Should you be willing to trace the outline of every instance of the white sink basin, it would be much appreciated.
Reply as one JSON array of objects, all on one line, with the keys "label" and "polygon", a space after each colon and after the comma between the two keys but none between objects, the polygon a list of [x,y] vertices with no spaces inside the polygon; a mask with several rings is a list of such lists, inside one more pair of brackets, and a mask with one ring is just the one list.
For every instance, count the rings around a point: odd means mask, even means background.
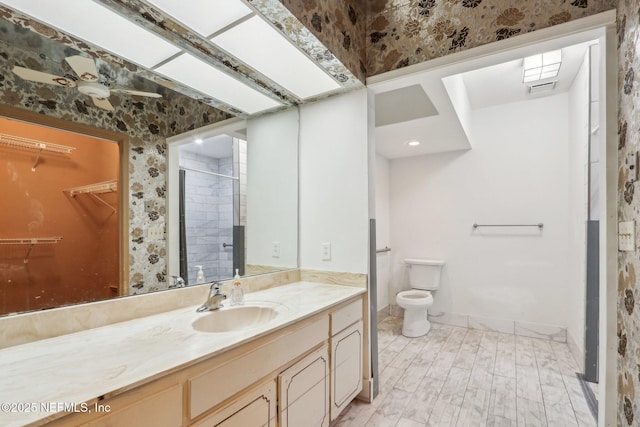
[{"label": "white sink basin", "polygon": [[206,313],[192,323],[192,326],[195,330],[203,332],[213,332],[217,333],[244,330],[258,327],[273,320],[278,316],[279,312],[272,307],[260,305],[245,305],[241,306],[223,307],[220,309]]}]

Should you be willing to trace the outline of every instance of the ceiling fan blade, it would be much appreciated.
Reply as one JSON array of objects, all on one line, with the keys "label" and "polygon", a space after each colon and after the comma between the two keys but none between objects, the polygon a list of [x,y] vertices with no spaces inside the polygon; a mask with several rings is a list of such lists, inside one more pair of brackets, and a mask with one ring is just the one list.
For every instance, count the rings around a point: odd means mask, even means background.
[{"label": "ceiling fan blade", "polygon": [[112,93],[119,93],[133,95],[141,96],[145,97],[160,98],[163,96],[159,94],[152,92],[148,92],[132,90],[120,88],[115,88],[117,89],[110,89],[111,94]]},{"label": "ceiling fan blade", "polygon": [[64,58],[81,80],[89,82],[95,82],[99,80],[99,75],[95,63],[93,59],[84,57],[79,55],[75,55],[73,56]]},{"label": "ceiling fan blade", "polygon": [[74,81],[68,78],[46,73],[22,67],[18,66],[14,66],[12,71],[17,75],[23,79],[37,82],[42,83],[55,85],[63,87],[75,87],[76,85]]},{"label": "ceiling fan blade", "polygon": [[113,111],[114,109],[110,102],[109,103],[108,99],[104,98],[91,97],[95,106],[109,111]]}]

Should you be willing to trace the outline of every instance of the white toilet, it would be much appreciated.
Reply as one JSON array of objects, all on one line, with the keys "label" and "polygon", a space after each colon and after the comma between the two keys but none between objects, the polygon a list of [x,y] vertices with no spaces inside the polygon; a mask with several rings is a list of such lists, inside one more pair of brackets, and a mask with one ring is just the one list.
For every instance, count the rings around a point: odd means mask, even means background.
[{"label": "white toilet", "polygon": [[417,259],[405,259],[404,261],[408,266],[409,283],[411,290],[403,291],[398,293],[396,299],[397,304],[404,309],[404,318],[402,332],[403,335],[409,337],[418,337],[426,334],[430,329],[430,323],[427,319],[427,310],[433,303],[433,297],[431,293],[439,288],[440,282],[441,271],[444,261],[439,260]]}]

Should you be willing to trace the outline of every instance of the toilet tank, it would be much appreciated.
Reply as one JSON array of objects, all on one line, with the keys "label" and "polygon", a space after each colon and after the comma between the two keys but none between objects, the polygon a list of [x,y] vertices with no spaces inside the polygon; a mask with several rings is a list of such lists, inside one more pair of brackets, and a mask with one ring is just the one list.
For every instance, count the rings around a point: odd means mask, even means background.
[{"label": "toilet tank", "polygon": [[410,287],[415,289],[430,290],[437,290],[440,286],[440,281],[442,266],[444,265],[444,261],[440,260],[422,259],[405,259],[404,261],[408,268],[409,282]]}]

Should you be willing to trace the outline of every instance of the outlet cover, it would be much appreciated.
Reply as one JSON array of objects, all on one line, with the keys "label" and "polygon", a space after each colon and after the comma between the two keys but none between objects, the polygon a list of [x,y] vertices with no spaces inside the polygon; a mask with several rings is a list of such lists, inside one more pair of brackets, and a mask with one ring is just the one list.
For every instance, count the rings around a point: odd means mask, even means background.
[{"label": "outlet cover", "polygon": [[324,261],[330,261],[331,259],[331,244],[330,242],[326,242],[321,244],[321,259]]},{"label": "outlet cover", "polygon": [[278,241],[273,241],[272,244],[272,257],[275,258],[279,258],[280,256],[280,242]]},{"label": "outlet cover", "polygon": [[635,251],[635,221],[627,221],[625,222],[619,222],[618,237],[619,251]]}]

